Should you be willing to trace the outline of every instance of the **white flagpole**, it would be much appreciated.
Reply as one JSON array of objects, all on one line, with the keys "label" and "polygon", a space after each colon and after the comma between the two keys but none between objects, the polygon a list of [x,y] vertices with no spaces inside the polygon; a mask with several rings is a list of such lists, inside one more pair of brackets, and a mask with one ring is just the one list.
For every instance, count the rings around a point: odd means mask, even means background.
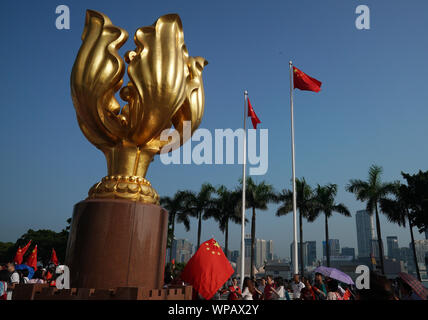
[{"label": "white flagpole", "polygon": [[294,270],[294,274],[298,274],[298,254],[297,231],[297,223],[296,202],[296,198],[295,165],[295,155],[294,132],[294,120],[293,97],[293,66],[292,61],[289,61],[290,81],[290,98],[291,120],[291,134],[292,156],[292,185],[293,191],[293,237],[294,241],[293,245],[294,249],[293,256],[294,263],[293,264]]},{"label": "white flagpole", "polygon": [[245,211],[246,197],[245,199],[246,191],[246,162],[247,158],[246,141],[246,133],[247,105],[248,93],[245,89],[244,94],[244,122],[243,155],[243,160],[242,195],[242,204],[241,227],[241,267],[240,286],[242,289],[244,280],[245,270],[245,215]]}]

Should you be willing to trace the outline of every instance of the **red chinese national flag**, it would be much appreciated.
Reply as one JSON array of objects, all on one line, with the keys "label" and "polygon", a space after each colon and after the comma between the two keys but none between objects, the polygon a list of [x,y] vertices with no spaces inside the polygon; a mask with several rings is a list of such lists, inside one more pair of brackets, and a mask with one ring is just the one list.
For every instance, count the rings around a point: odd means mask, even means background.
[{"label": "red chinese national flag", "polygon": [[297,68],[293,66],[293,76],[294,88],[297,88],[301,90],[319,92],[321,89],[322,82],[316,79],[309,76]]},{"label": "red chinese national flag", "polygon": [[31,267],[35,270],[37,269],[37,244],[28,258],[26,262],[26,266],[27,265]]},{"label": "red chinese national flag", "polygon": [[58,259],[56,253],[56,252],[53,248],[52,251],[50,261],[51,262],[57,266],[58,264]]},{"label": "red chinese national flag", "polygon": [[230,263],[224,254],[219,244],[214,239],[210,239],[202,244],[197,251],[188,262],[182,272],[181,277],[182,280],[192,285],[197,292],[207,300],[211,299],[217,291],[232,275],[235,272]]},{"label": "red chinese national flag", "polygon": [[21,264],[22,263],[24,254],[25,254],[29,247],[31,243],[31,239],[23,248],[19,247],[17,251],[14,259],[14,263],[19,264]]},{"label": "red chinese national flag", "polygon": [[257,124],[261,122],[257,116],[250,102],[249,98],[247,98],[248,102],[248,116],[252,118],[251,119],[253,126],[254,129],[257,129]]},{"label": "red chinese national flag", "polygon": [[19,247],[17,251],[13,261],[14,261],[15,264],[21,264],[23,259],[23,250]]}]

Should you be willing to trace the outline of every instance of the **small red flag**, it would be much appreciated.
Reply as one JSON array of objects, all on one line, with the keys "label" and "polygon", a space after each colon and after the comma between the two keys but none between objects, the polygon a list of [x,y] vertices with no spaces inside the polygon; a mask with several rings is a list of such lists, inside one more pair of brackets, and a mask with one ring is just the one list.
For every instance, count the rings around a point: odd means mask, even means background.
[{"label": "small red flag", "polygon": [[57,266],[58,264],[58,259],[56,253],[56,252],[53,248],[52,251],[50,261],[51,262]]},{"label": "small red flag", "polygon": [[196,291],[203,297],[208,300],[212,298],[219,288],[231,277],[234,272],[234,270],[230,263],[224,254],[219,244],[214,239],[210,239],[202,244],[197,251],[187,263],[181,274],[181,279],[186,282],[191,284]]},{"label": "small red flag", "polygon": [[254,129],[257,129],[257,124],[261,122],[257,116],[250,102],[249,98],[247,98],[248,102],[248,116],[252,118],[251,119],[253,126]]},{"label": "small red flag", "polygon": [[30,266],[31,267],[35,270],[37,269],[37,244],[28,258],[27,257],[26,265]]},{"label": "small red flag", "polygon": [[23,250],[19,247],[14,258],[14,263],[17,264],[21,264],[23,259]]},{"label": "small red flag", "polygon": [[294,88],[297,88],[301,90],[319,92],[321,89],[322,82],[316,79],[309,76],[297,68],[293,66],[293,76]]},{"label": "small red flag", "polygon": [[19,264],[21,264],[22,263],[24,254],[25,254],[29,247],[31,243],[31,239],[23,248],[19,247],[17,251],[14,259],[14,263]]}]

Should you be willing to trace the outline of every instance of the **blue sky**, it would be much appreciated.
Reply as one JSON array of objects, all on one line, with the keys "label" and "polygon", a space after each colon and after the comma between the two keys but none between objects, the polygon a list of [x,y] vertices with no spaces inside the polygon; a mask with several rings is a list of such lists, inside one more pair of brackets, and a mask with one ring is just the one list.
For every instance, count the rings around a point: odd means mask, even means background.
[{"label": "blue sky", "polygon": [[[297,67],[323,82],[322,91],[317,93],[295,91],[296,167],[298,177],[304,176],[310,184],[338,183],[339,187],[338,201],[346,204],[353,213],[365,206],[343,189],[350,178],[366,178],[369,166],[374,163],[384,166],[384,180],[400,179],[400,171],[413,173],[420,169],[428,170],[427,123],[428,118],[427,59],[428,1],[400,1],[378,0],[268,1],[75,1],[49,1],[3,2],[0,17],[2,45],[0,56],[2,83],[0,89],[4,117],[0,129],[2,179],[0,211],[0,241],[14,241],[29,228],[47,228],[61,230],[72,213],[73,205],[86,197],[89,187],[107,173],[104,156],[84,138],[78,127],[70,95],[69,80],[72,65],[80,45],[86,8],[98,10],[109,16],[113,23],[127,30],[130,36],[121,53],[134,48],[132,37],[138,27],[152,24],[160,15],[176,12],[183,21],[185,41],[191,55],[204,57],[210,62],[204,72],[206,101],[204,118],[201,127],[211,130],[218,128],[238,128],[242,126],[242,93],[247,88],[253,106],[262,122],[259,127],[269,129],[269,169],[266,175],[253,177],[258,181],[266,180],[279,189],[290,187],[291,171],[288,62],[291,58]],[[193,165],[165,166],[157,159],[151,165],[147,176],[160,195],[171,195],[178,189],[198,190],[203,182],[235,187],[242,172],[240,165]],[[274,240],[275,254],[288,258],[292,232],[292,216],[275,218],[276,206],[272,205],[268,210],[257,214],[257,237]],[[356,247],[355,217],[347,218],[336,216],[330,220],[330,237],[340,239],[342,246]],[[360,4],[367,4],[371,11],[371,29],[362,31],[355,28],[355,8]],[[55,7],[61,4],[67,4],[71,11],[71,30],[55,29]],[[321,220],[311,224],[305,223],[303,236],[307,240],[317,240],[320,256],[324,228]],[[398,228],[381,217],[383,236],[398,235],[401,247],[409,244],[408,229]],[[203,222],[202,239],[214,236],[222,243],[224,238],[213,221]],[[231,249],[239,249],[240,227],[235,225],[230,228]],[[178,225],[177,236],[196,242],[196,221],[188,234]]]}]

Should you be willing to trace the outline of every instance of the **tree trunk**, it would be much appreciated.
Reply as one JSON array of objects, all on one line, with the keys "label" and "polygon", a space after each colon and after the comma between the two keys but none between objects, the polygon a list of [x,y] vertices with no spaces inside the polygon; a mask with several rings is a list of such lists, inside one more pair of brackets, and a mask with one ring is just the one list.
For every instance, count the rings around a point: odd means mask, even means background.
[{"label": "tree trunk", "polygon": [[198,249],[200,245],[201,233],[201,227],[202,217],[202,213],[200,213],[198,217],[198,238],[196,251]]},{"label": "tree trunk", "polygon": [[326,248],[326,255],[327,267],[330,267],[330,254],[329,239],[328,222],[328,218],[326,213],[325,216],[325,230]]},{"label": "tree trunk", "polygon": [[299,216],[300,240],[300,263],[301,275],[303,278],[304,274],[304,270],[305,266],[304,266],[303,247],[303,219],[301,211],[299,209]]},{"label": "tree trunk", "polygon": [[175,214],[172,218],[172,223],[171,227],[172,231],[172,237],[170,251],[170,258],[169,260],[171,264],[172,260],[172,250],[174,238],[175,221]]},{"label": "tree trunk", "polygon": [[409,219],[408,218],[409,224],[409,226],[410,230],[413,255],[413,257],[415,265],[417,276],[419,281],[421,281],[421,277],[419,268],[416,254],[414,238],[413,230],[413,226]]},{"label": "tree trunk", "polygon": [[226,220],[225,227],[225,252],[226,258],[230,258],[228,256],[228,220]]},{"label": "tree trunk", "polygon": [[251,236],[251,251],[250,268],[251,272],[250,273],[251,278],[254,279],[255,271],[254,273],[255,247],[255,240],[256,216],[256,212],[254,207],[252,208],[253,212],[252,217]]},{"label": "tree trunk", "polygon": [[383,245],[382,240],[380,223],[378,210],[377,203],[375,205],[376,223],[376,225],[378,241],[379,252],[381,268],[381,273],[384,274],[385,274],[384,267],[384,258]]}]

